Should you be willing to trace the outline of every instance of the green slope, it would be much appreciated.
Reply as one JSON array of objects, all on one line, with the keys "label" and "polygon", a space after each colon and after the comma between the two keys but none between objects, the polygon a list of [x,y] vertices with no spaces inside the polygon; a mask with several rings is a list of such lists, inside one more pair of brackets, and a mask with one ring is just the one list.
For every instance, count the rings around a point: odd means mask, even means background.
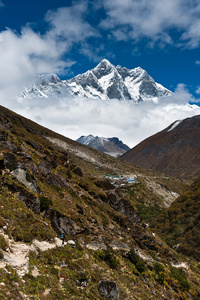
[{"label": "green slope", "polygon": [[169,245],[175,247],[178,252],[182,252],[186,255],[192,256],[199,260],[200,256],[200,177],[190,186],[190,188],[186,191],[167,209],[163,212],[154,224],[154,226],[157,231],[165,240]]}]

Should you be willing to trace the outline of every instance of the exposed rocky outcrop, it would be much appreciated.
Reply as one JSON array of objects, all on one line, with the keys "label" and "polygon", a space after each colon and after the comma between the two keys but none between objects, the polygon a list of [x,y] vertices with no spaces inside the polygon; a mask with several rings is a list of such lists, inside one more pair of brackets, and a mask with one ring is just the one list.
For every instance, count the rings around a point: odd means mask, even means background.
[{"label": "exposed rocky outcrop", "polygon": [[78,226],[74,221],[70,219],[66,216],[60,213],[54,209],[50,208],[45,211],[45,217],[49,219],[51,222],[52,226],[56,232],[60,234],[63,233],[64,233],[68,235],[74,234],[72,235],[78,234],[84,230],[84,229]]},{"label": "exposed rocky outcrop", "polygon": [[99,293],[107,299],[110,300],[118,300],[119,298],[119,289],[118,284],[112,281],[109,281],[103,280],[99,282],[98,287]]},{"label": "exposed rocky outcrop", "polygon": [[15,178],[24,185],[31,191],[34,193],[40,193],[40,189],[37,184],[32,175],[28,174],[27,171],[21,168],[17,168],[17,169],[13,171],[13,177]]},{"label": "exposed rocky outcrop", "polygon": [[132,222],[136,223],[140,223],[141,221],[140,217],[139,216],[133,207],[128,201],[117,196],[116,193],[112,192],[106,192],[107,198],[101,199],[110,205],[113,208],[120,213],[129,218]]}]

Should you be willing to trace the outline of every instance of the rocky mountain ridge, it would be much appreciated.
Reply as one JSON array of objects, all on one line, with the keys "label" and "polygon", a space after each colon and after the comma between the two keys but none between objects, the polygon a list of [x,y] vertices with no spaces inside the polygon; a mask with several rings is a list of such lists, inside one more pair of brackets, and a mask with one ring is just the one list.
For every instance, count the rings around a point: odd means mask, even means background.
[{"label": "rocky mountain ridge", "polygon": [[127,151],[131,149],[116,137],[111,138],[107,138],[95,136],[91,135],[86,136],[82,136],[77,139],[76,141],[80,143],[93,148],[100,151],[115,157],[119,157],[120,156]]},{"label": "rocky mountain ridge", "polygon": [[95,68],[68,80],[62,80],[55,74],[39,75],[35,83],[30,86],[25,88],[20,99],[22,101],[26,99],[43,98],[53,98],[58,99],[61,97],[77,96],[81,97],[94,98],[104,100],[114,99],[123,100],[131,100],[137,103],[143,101],[151,100],[156,101],[160,98],[171,96],[173,93],[160,84],[156,83],[152,77],[144,70],[140,67],[130,70],[124,67],[118,66],[116,67],[110,63],[107,59],[103,59]]},{"label": "rocky mountain ridge", "polygon": [[146,139],[140,143],[121,157],[122,159],[141,166],[165,173],[171,176],[176,176],[184,178],[193,179],[197,178],[200,174],[199,139],[200,141],[200,116],[196,116],[176,121],[160,132]]}]

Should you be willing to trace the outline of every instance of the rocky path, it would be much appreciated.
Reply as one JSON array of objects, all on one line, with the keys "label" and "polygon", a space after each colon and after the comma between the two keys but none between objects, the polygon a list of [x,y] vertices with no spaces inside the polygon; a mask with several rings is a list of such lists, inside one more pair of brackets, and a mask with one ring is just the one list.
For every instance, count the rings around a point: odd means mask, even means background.
[{"label": "rocky path", "polygon": [[4,236],[9,246],[6,250],[7,251],[2,251],[4,255],[4,257],[0,262],[0,268],[5,268],[6,265],[9,265],[13,267],[17,270],[18,275],[23,276],[27,273],[28,273],[29,267],[29,259],[28,254],[29,256],[30,251],[35,251],[37,252],[38,250],[43,251],[57,247],[61,247],[62,246],[62,242],[59,238],[55,238],[55,239],[54,243],[50,243],[46,241],[43,241],[33,240],[32,244],[28,244],[17,242],[11,239],[9,239],[8,234],[7,236],[1,228],[0,233],[0,235]]}]

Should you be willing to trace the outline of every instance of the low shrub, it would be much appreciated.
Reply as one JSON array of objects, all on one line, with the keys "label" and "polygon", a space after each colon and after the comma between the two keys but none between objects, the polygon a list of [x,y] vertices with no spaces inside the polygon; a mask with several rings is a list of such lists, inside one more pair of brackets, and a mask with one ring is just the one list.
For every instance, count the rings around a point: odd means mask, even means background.
[{"label": "low shrub", "polygon": [[165,283],[164,282],[165,276],[164,272],[164,268],[163,265],[157,262],[155,263],[154,264],[155,280],[161,284]]},{"label": "low shrub", "polygon": [[9,245],[8,244],[4,237],[5,236],[0,235],[0,249],[5,250],[7,249]]},{"label": "low shrub", "polygon": [[134,249],[132,248],[129,253],[128,258],[130,262],[134,264],[136,268],[139,273],[143,273],[146,269],[145,263],[144,262],[142,258],[140,258],[140,256],[136,254]]},{"label": "low shrub", "polygon": [[42,195],[40,197],[39,195],[40,205],[40,211],[42,212],[47,209],[50,208],[48,207],[53,205],[53,204],[52,200]]},{"label": "low shrub", "polygon": [[113,269],[117,269],[119,263],[118,262],[118,261],[115,256],[112,247],[108,246],[107,245],[107,249],[102,251],[100,249],[98,252],[98,256],[101,260],[106,262],[109,266],[109,267]]},{"label": "low shrub", "polygon": [[182,291],[186,291],[190,289],[190,286],[186,276],[183,270],[182,269],[173,267],[172,269],[171,267],[171,275],[174,279],[178,280],[180,287],[180,288]]}]

